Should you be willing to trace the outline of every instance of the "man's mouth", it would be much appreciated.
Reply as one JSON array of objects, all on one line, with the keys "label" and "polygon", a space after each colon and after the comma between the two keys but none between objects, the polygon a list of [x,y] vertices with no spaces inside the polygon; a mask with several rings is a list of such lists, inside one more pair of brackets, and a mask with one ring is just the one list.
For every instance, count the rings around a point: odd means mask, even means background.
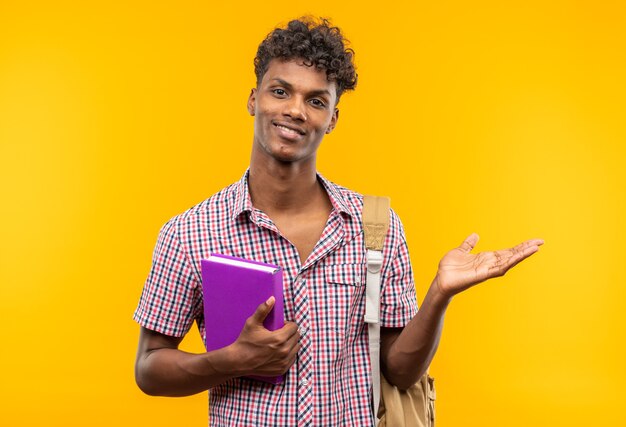
[{"label": "man's mouth", "polygon": [[288,138],[297,138],[306,133],[303,130],[295,126],[292,126],[280,123],[275,123],[274,121],[273,125],[278,129],[280,134]]}]

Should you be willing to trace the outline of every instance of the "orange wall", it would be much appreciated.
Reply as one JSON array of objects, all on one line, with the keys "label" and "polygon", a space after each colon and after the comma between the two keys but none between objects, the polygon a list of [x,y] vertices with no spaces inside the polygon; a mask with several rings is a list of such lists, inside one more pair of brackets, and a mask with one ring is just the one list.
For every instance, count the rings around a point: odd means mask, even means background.
[{"label": "orange wall", "polygon": [[[0,6],[0,250],[0,370],[0,426],[135,426],[206,425],[206,394],[182,399],[144,397],[133,382],[133,364],[139,327],[130,319],[149,268],[153,246],[162,223],[240,177],[248,162],[253,127],[244,105],[254,81],[252,60],[258,43],[274,25],[305,13],[332,17],[353,42],[360,79],[357,91],[342,98],[339,126],[322,144],[318,167],[328,178],[364,193],[389,194],[406,227],[420,297],[426,292],[440,256],[474,230],[483,237],[477,249],[497,249],[534,236],[547,240],[540,253],[502,278],[467,292],[451,304],[441,347],[431,371],[437,377],[439,427],[624,425],[625,337],[626,148],[626,56],[626,6],[621,2],[597,1],[388,2],[379,7],[320,0],[303,9],[298,2],[242,3],[185,1],[29,2],[4,0]],[[195,333],[184,342],[186,350],[201,351],[201,344]]]}]

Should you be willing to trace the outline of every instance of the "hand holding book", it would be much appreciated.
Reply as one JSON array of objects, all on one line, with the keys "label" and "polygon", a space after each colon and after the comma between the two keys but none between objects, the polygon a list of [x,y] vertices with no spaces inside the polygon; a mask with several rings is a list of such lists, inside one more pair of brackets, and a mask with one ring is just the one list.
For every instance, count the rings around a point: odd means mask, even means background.
[{"label": "hand holding book", "polygon": [[231,349],[243,370],[241,376],[275,376],[284,374],[294,362],[300,347],[299,340],[300,336],[297,325],[292,322],[286,322],[283,327],[274,331],[270,331],[264,327],[263,322],[272,309],[275,301],[274,297],[270,297],[267,301],[259,305],[255,313],[246,320],[244,327],[236,341],[231,345]]},{"label": "hand holding book", "polygon": [[208,351],[228,347],[228,352],[236,364],[235,371],[242,372],[238,376],[244,376],[277,384],[283,381],[283,375],[293,363],[299,348],[299,336],[296,325],[291,322],[284,323],[283,292],[283,272],[281,266],[219,254],[212,253],[208,258],[201,261],[205,324],[206,332],[205,344]]}]

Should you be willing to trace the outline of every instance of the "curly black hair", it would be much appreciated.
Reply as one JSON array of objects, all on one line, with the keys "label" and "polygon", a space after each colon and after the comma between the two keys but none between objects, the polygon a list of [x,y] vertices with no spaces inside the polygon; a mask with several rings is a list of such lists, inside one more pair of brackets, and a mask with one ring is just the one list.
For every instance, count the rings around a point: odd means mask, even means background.
[{"label": "curly black hair", "polygon": [[341,29],[333,26],[327,19],[322,18],[318,21],[310,17],[303,17],[289,22],[285,28],[275,28],[260,44],[254,61],[256,78],[258,86],[268,68],[270,61],[276,58],[283,60],[302,59],[305,66],[313,66],[326,72],[327,80],[336,82],[337,101],[343,92],[355,89],[358,77],[353,60],[354,52],[351,48],[346,48],[345,44],[349,41],[341,34]]}]

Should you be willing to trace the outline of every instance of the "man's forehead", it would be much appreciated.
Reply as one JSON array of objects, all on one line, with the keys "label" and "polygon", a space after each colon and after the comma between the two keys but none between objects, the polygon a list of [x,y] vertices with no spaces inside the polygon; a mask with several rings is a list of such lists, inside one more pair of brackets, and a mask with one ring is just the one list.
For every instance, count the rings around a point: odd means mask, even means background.
[{"label": "man's forehead", "polygon": [[271,82],[276,82],[293,86],[300,85],[306,85],[308,90],[319,92],[327,92],[330,94],[336,93],[336,82],[333,80],[329,81],[327,78],[326,70],[306,65],[303,59],[295,59],[287,60],[273,59],[269,64],[262,81]]}]

